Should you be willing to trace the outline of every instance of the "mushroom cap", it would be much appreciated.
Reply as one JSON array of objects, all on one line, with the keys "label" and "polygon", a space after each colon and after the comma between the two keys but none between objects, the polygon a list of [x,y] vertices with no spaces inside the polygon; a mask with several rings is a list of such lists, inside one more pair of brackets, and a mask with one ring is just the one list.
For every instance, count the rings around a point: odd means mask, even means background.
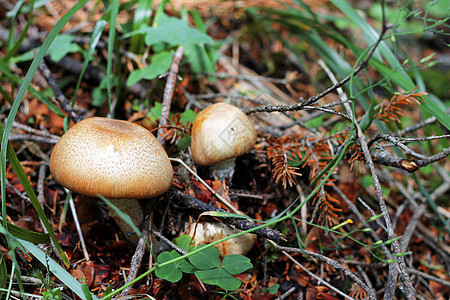
[{"label": "mushroom cap", "polygon": [[210,106],[199,113],[195,119],[192,127],[191,144],[193,158],[196,163],[200,165],[211,165],[221,161],[236,157],[243,154],[252,148],[256,141],[256,132],[250,119],[238,107],[224,103],[217,103]]},{"label": "mushroom cap", "polygon": [[[208,244],[240,232],[240,230],[231,228],[230,226],[220,222],[206,222],[198,223],[194,222],[188,225],[187,234],[195,239],[194,246],[196,247],[204,244]],[[246,255],[251,249],[255,243],[256,237],[254,234],[247,233],[245,234],[214,245],[218,249],[220,257],[224,257],[231,254],[235,254]]]},{"label": "mushroom cap", "polygon": [[110,199],[133,198],[137,199],[155,197],[165,192],[171,187],[173,176],[173,170],[169,159],[164,149],[153,135],[146,129],[131,122],[94,117],[83,120],[76,124],[65,133],[54,147],[50,160],[50,170],[55,180],[70,190],[84,195],[93,196],[101,195]]}]

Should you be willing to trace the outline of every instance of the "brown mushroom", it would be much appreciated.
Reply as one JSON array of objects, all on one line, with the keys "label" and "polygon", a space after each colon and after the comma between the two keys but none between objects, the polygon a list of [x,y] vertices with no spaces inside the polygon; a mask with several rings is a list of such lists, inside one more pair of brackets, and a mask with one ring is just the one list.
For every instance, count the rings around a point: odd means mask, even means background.
[{"label": "brown mushroom", "polygon": [[[173,176],[173,170],[167,154],[154,136],[146,129],[136,124],[125,121],[94,117],[83,120],[76,124],[65,133],[54,147],[50,160],[50,170],[55,180],[73,192],[95,197],[99,194],[109,199],[124,212],[130,216],[138,227],[142,221],[144,216],[140,205],[137,199],[150,198],[157,196],[167,191],[171,187]],[[125,234],[132,230],[122,219],[115,217],[116,221]]]},{"label": "brown mushroom", "polygon": [[[187,233],[190,236],[194,238],[194,246],[196,247],[203,244],[208,244],[240,232],[240,231],[220,222],[206,222],[198,223],[192,222],[189,226]],[[254,234],[247,233],[240,236],[226,240],[226,241],[219,243],[215,245],[219,252],[220,257],[224,257],[231,254],[235,254],[246,255],[254,245],[256,238]]]},{"label": "brown mushroom", "polygon": [[210,106],[199,113],[194,121],[192,129],[191,141],[192,155],[195,162],[201,166],[212,165],[213,172],[218,179],[232,178],[234,171],[234,162],[236,157],[242,155],[253,147],[256,141],[256,132],[250,119],[238,107],[224,103],[217,103]]}]

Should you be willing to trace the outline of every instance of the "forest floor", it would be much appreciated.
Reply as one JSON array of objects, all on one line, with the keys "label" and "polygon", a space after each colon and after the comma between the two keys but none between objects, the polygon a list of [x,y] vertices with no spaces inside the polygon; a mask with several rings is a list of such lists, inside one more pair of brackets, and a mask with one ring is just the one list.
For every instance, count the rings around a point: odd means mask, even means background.
[{"label": "forest floor", "polygon": [[[13,151],[2,142],[2,210],[0,280],[3,295],[33,299],[109,298],[118,289],[124,299],[404,299],[450,299],[450,225],[449,96],[450,64],[448,14],[441,3],[391,4],[383,8],[372,1],[242,1],[180,1],[159,11],[155,2],[150,15],[141,17],[159,42],[138,35],[137,14],[146,1],[121,1],[113,27],[114,1],[89,1],[66,22],[37,70],[32,62],[61,19],[78,1],[66,0],[38,3],[30,13],[31,2],[0,1],[0,117]],[[111,214],[112,208],[103,200],[69,192],[53,179],[48,166],[51,151],[65,131],[80,120],[95,116],[111,117],[141,125],[160,138],[172,162],[174,177],[170,190],[151,201],[140,200],[146,221],[137,225],[145,237],[153,234],[147,245],[135,235],[123,233]],[[233,178],[217,180],[208,168],[194,164],[190,147],[192,124],[200,111],[217,102],[232,103],[248,115],[258,135],[254,146],[236,159]],[[226,267],[222,256],[219,264],[199,267],[192,256],[182,264],[158,265],[192,250],[182,236],[191,227],[211,223],[254,232],[253,245],[233,262],[238,271]],[[52,234],[43,229],[36,198],[60,247],[49,247]],[[28,248],[30,240],[61,268],[38,258],[39,249]],[[203,259],[215,261],[217,255],[206,250]],[[89,51],[97,29],[99,42]],[[20,89],[29,76],[29,88]],[[68,274],[85,285],[71,282]],[[29,231],[47,234],[34,237]],[[244,239],[234,239],[232,243],[244,243]],[[131,279],[130,287],[122,290]]]}]

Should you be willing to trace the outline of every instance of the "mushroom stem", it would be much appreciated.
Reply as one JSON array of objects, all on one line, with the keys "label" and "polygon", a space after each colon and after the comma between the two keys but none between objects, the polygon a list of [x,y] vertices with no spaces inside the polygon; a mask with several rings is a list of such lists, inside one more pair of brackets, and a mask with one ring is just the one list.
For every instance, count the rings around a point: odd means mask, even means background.
[{"label": "mushroom stem", "polygon": [[218,162],[210,166],[210,169],[216,179],[220,180],[224,180],[229,177],[230,182],[234,174],[235,162],[235,158],[231,158],[226,160]]},{"label": "mushroom stem", "polygon": [[[108,199],[114,205],[122,212],[128,215],[138,228],[142,223],[144,218],[142,206],[137,199]],[[125,222],[123,218],[112,209],[110,207],[108,214],[108,216],[112,217],[115,221],[124,234],[127,240],[134,243],[137,243],[139,238],[134,231],[130,225]]]}]

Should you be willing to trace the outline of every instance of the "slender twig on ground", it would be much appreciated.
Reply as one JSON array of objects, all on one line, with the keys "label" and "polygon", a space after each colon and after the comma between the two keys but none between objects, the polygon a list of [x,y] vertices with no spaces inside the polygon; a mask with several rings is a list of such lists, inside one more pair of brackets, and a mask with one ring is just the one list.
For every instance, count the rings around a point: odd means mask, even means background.
[{"label": "slender twig on ground", "polygon": [[[174,56],[170,70],[168,74],[165,88],[164,92],[164,96],[162,104],[161,115],[158,132],[157,133],[157,138],[161,145],[164,145],[164,139],[162,135],[164,131],[163,127],[167,124],[167,120],[169,116],[171,103],[175,87],[176,80],[178,72],[179,65],[181,61],[183,54],[184,50],[182,46],[179,46]],[[149,231],[147,228],[152,225],[146,224],[143,233],[143,235],[139,238],[137,246],[131,262],[130,272],[127,278],[126,285],[136,278],[137,272],[141,264],[144,253],[146,243],[145,242],[145,238],[149,235]],[[121,292],[121,297],[127,296],[131,288],[131,285]]]},{"label": "slender twig on ground", "polygon": [[345,275],[355,282],[362,288],[366,291],[370,299],[377,299],[374,293],[370,287],[363,282],[354,274],[349,270],[340,264],[339,262],[324,255],[317,253],[304,249],[285,247],[280,246],[272,242],[275,247],[275,249],[285,252],[298,253],[305,254],[323,261],[332,267],[338,270],[343,271]]},{"label": "slender twig on ground", "polygon": [[447,281],[435,276],[422,272],[412,268],[408,268],[408,271],[412,274],[414,274],[422,277],[432,281],[438,282],[438,283],[448,287],[450,287],[450,281]]},{"label": "slender twig on ground", "polygon": [[427,205],[423,204],[414,210],[414,213],[412,217],[411,217],[405,230],[400,241],[400,251],[402,252],[406,252],[408,246],[411,238],[414,233],[416,230],[417,225],[420,219],[425,212],[426,210],[426,206]]},{"label": "slender twig on ground", "polygon": [[405,137],[393,136],[386,134],[381,133],[377,133],[376,135],[371,138],[368,142],[368,146],[370,147],[373,143],[381,139],[389,140],[390,141],[394,144],[397,142],[418,142],[429,141],[433,140],[440,139],[450,138],[450,134],[442,135],[438,136],[422,137]]},{"label": "slender twig on ground", "polygon": [[157,138],[160,143],[164,146],[164,138],[162,135],[164,132],[164,127],[167,123],[169,116],[170,108],[173,95],[175,88],[176,81],[178,74],[179,65],[181,61],[184,51],[183,47],[179,46],[174,55],[171,67],[167,76],[167,79],[165,87],[162,105],[161,111],[161,115],[159,124],[159,128],[157,134]]},{"label": "slender twig on ground", "polygon": [[386,151],[371,151],[370,153],[373,159],[373,162],[382,165],[394,167],[407,171],[411,173],[416,171],[421,168],[434,163],[445,158],[450,155],[450,147],[449,147],[434,155],[428,157],[424,157],[420,159],[415,158],[411,159],[407,159],[396,156]]},{"label": "slender twig on ground", "polygon": [[[146,242],[145,237],[149,236],[149,229],[150,225],[148,219],[143,224],[142,236],[139,240],[137,245],[133,256],[130,263],[130,270],[127,277],[125,284],[128,284],[133,281],[136,277],[142,261],[143,256],[145,252]],[[132,287],[131,285],[120,292],[120,297],[124,297],[128,295]]]},{"label": "slender twig on ground", "polygon": [[370,59],[374,53],[384,36],[387,31],[392,28],[392,24],[385,24],[383,27],[378,39],[372,47],[369,52],[367,56],[355,69],[352,73],[340,81],[338,83],[337,81],[330,87],[317,95],[314,96],[300,102],[292,105],[263,106],[243,109],[246,114],[251,114],[265,112],[269,113],[272,112],[279,112],[296,111],[304,109],[305,106],[311,105],[337,89],[341,87],[362,70],[367,66]]},{"label": "slender twig on ground", "polygon": [[182,70],[188,74],[193,74],[202,76],[207,77],[214,77],[220,79],[233,79],[240,80],[253,81],[257,80],[261,81],[265,81],[282,84],[288,84],[289,82],[288,80],[284,79],[270,77],[264,76],[241,75],[233,75],[223,72],[218,73],[202,72],[195,72],[188,70]]},{"label": "slender twig on ground", "polygon": [[79,222],[77,213],[72,195],[70,195],[69,200],[69,204],[74,220],[74,221],[78,235],[80,240],[82,251],[84,255],[86,261],[89,261],[89,256],[84,239],[81,229],[80,223]]},{"label": "slender twig on ground", "polygon": [[44,206],[45,201],[44,188],[44,180],[46,175],[47,165],[48,164],[44,163],[41,162],[39,169],[37,185],[37,198],[41,206]]},{"label": "slender twig on ground", "polygon": [[8,138],[9,141],[21,141],[21,140],[38,142],[52,144],[56,144],[59,140],[59,138],[55,138],[47,137],[37,136],[30,134],[10,134]]},{"label": "slender twig on ground", "polygon": [[[225,210],[221,209],[209,204],[203,202],[189,195],[175,189],[171,189],[167,194],[169,198],[171,198],[174,203],[176,199],[177,200],[182,201],[185,205],[191,208],[195,209],[199,211],[218,211],[225,212]],[[258,226],[259,225],[251,221],[245,219],[225,218],[218,218],[237,229],[242,230],[247,230]],[[259,237],[269,239],[277,242],[282,239],[281,234],[277,231],[270,228],[265,227],[256,230],[251,233],[258,235]]]},{"label": "slender twig on ground", "polygon": [[[350,299],[354,300],[355,299],[351,297],[341,291],[313,273],[311,272],[296,260],[284,249],[288,247],[281,247],[272,242],[272,243],[275,247],[279,247],[279,250],[287,257],[298,266],[306,273],[310,276],[315,279],[321,284],[325,285],[326,286],[340,295],[346,298],[346,299]],[[372,297],[369,299],[377,299]],[[371,295],[370,292],[369,295]]]},{"label": "slender twig on ground", "polygon": [[51,134],[46,130],[39,130],[26,125],[18,122],[14,120],[12,126],[15,128],[25,131],[34,135],[46,137],[55,139],[59,139],[60,137],[56,135],[52,134]]},{"label": "slender twig on ground", "polygon": [[55,95],[55,97],[59,104],[62,110],[66,112],[71,119],[76,123],[83,119],[73,108],[69,100],[64,96],[51,72],[44,61],[41,61],[39,68]]},{"label": "slender twig on ground", "polygon": [[300,288],[296,286],[295,286],[293,287],[292,287],[277,298],[275,299],[278,300],[282,300],[286,299],[293,293],[298,289]]},{"label": "slender twig on ground", "polygon": [[[398,131],[392,134],[395,136],[402,136],[407,133],[412,132],[413,132],[437,121],[437,118],[433,116],[414,125]],[[448,114],[449,112],[450,114],[450,108],[449,108],[444,111]]]},{"label": "slender twig on ground", "polygon": [[186,255],[188,253],[182,249],[168,239],[159,232],[154,230],[151,230],[151,234],[152,233],[157,237],[159,238],[166,243],[172,248],[182,255]]},{"label": "slender twig on ground", "polygon": [[242,215],[242,213],[234,207],[231,203],[221,196],[214,191],[208,184],[185,164],[181,159],[175,158],[170,158],[170,160],[175,161],[179,163],[198,180],[218,199],[230,209],[233,213]]},{"label": "slender twig on ground", "polygon": [[[388,236],[388,239],[393,240],[392,245],[395,255],[387,258],[398,262],[389,265],[389,273],[384,296],[387,300],[393,298],[397,280],[398,272],[400,272],[400,277],[403,284],[403,288],[402,291],[407,299],[415,299],[416,292],[411,282],[403,257],[400,256],[401,252],[399,242],[395,240],[397,236],[393,228],[388,210],[384,198],[383,193],[368,146],[366,138],[359,125],[356,121],[354,125],[357,132],[357,138],[360,144],[367,164],[369,168],[375,190],[375,195],[378,201],[380,210],[383,215]],[[341,101],[345,102],[344,107],[348,115],[353,119],[353,112],[350,104],[347,102],[348,98],[340,87],[337,90]],[[337,81],[334,75],[320,59],[319,63],[333,83]],[[380,35],[380,39],[383,35],[383,34]]]}]

